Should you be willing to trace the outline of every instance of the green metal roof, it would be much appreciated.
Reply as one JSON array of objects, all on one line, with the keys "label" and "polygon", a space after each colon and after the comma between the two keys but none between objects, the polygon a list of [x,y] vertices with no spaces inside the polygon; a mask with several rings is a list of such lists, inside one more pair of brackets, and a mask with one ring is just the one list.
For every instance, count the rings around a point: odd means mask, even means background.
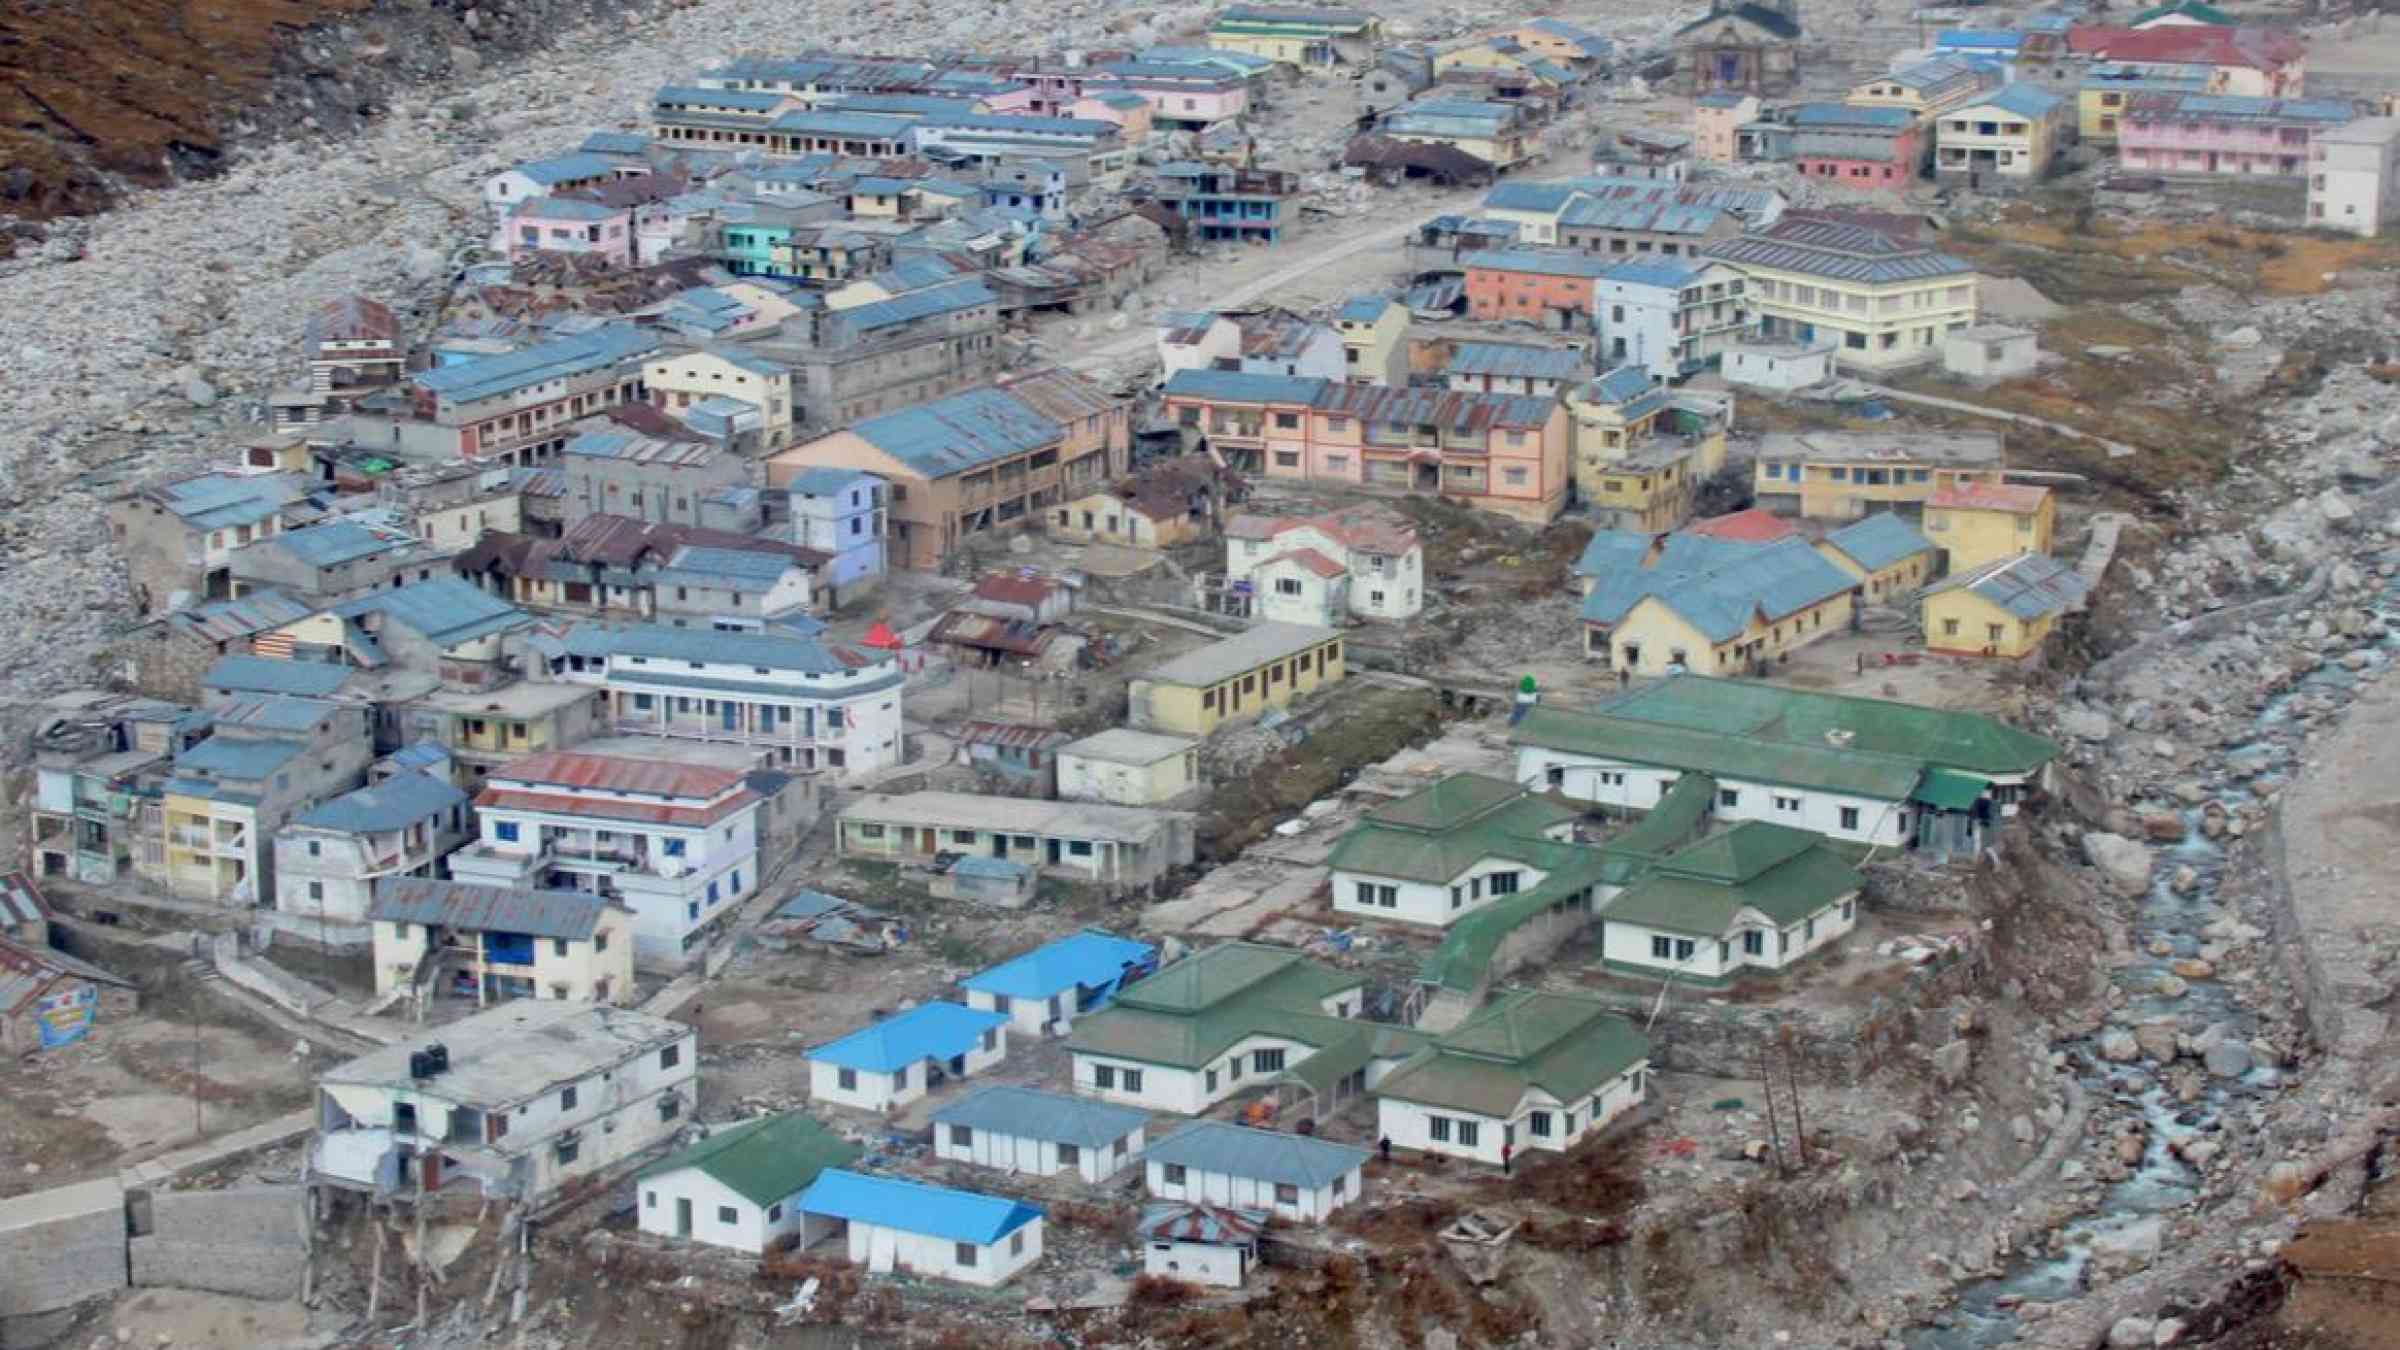
[{"label": "green metal roof", "polygon": [[826,1169],[845,1166],[863,1155],[862,1147],[839,1137],[805,1114],[793,1112],[721,1128],[700,1142],[641,1170],[637,1175],[644,1180],[694,1167],[753,1203],[764,1206],[775,1204],[808,1187]]},{"label": "green metal roof", "polygon": [[[1612,900],[1601,913],[1602,920],[1721,939],[1744,908],[1757,911],[1780,926],[1799,922],[1863,887],[1863,876],[1815,835],[1759,822],[1746,822],[1675,855]],[[1793,849],[1794,835],[1806,842]]]},{"label": "green metal roof", "polygon": [[1920,759],[1827,745],[1781,744],[1736,729],[1729,721],[1722,730],[1621,715],[1612,703],[1604,711],[1582,712],[1543,706],[1534,707],[1513,729],[1510,742],[1741,780],[1842,792],[1887,800],[1905,800],[1921,773]]},{"label": "green metal roof", "polygon": [[1541,837],[1543,832],[1580,817],[1581,810],[1524,790],[1505,780],[1459,773],[1368,814],[1363,823],[1344,836],[1327,858],[1331,869],[1446,885],[1487,857],[1502,857],[1548,871],[1571,864],[1577,846]]},{"label": "green metal roof", "polygon": [[1379,1096],[1504,1118],[1513,1113],[1529,1089],[1537,1088],[1563,1103],[1578,1101],[1649,1056],[1649,1042],[1631,1023],[1594,1000],[1561,994],[1520,991],[1505,996],[1393,1070],[1376,1089]]},{"label": "green metal roof", "polygon": [[1704,829],[1717,794],[1717,780],[1704,773],[1684,773],[1641,819],[1604,844],[1603,882],[1621,886],[1634,875],[1688,841]]},{"label": "green metal roof", "polygon": [[1564,847],[1573,852],[1538,885],[1481,906],[1451,924],[1443,942],[1421,967],[1418,980],[1469,993],[1481,985],[1493,954],[1503,940],[1525,922],[1603,880],[1611,859],[1604,849],[1577,845]]},{"label": "green metal roof", "polygon": [[1815,749],[1831,747],[1829,736],[1844,738],[1850,751],[1887,754],[1987,775],[2029,774],[2058,754],[2054,743],[1981,714],[1924,707],[1906,703],[1793,689],[1755,681],[1682,674],[1638,689],[1603,704],[1599,711],[1610,716],[1720,732]]},{"label": "green metal roof", "polygon": [[1197,1068],[1211,1063],[1244,1037],[1261,1034],[1277,1035],[1323,1051],[1355,1033],[1361,1023],[1323,1013],[1321,1000],[1365,983],[1360,977],[1315,964],[1292,951],[1246,943],[1227,943],[1179,961],[1121,991],[1109,1006],[1076,1020],[1066,1043],[1070,1050],[1174,1067]]},{"label": "green metal roof", "polygon": [[1913,796],[1913,800],[1942,810],[1963,812],[1970,810],[1991,786],[1990,780],[1980,776],[1937,767],[1929,769]]},{"label": "green metal roof", "polygon": [[1454,827],[1525,795],[1524,789],[1507,780],[1482,774],[1456,773],[1365,814],[1368,821],[1416,829],[1436,830]]}]

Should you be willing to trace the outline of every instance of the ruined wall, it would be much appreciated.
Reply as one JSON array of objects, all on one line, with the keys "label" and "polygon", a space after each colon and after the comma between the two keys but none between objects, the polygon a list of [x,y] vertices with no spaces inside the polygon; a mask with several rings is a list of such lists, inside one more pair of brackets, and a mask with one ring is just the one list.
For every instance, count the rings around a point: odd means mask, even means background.
[{"label": "ruined wall", "polygon": [[125,1244],[129,1250],[131,1284],[140,1287],[172,1287],[267,1299],[295,1298],[301,1288],[305,1259],[303,1232],[304,1187],[263,1186],[220,1191],[160,1191],[134,1194],[132,1209],[135,1234]]}]

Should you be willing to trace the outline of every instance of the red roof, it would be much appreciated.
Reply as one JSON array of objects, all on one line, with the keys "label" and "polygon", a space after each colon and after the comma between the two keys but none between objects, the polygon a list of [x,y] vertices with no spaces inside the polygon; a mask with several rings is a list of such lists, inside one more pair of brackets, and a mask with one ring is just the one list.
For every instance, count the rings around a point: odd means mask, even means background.
[{"label": "red roof", "polygon": [[878,649],[896,651],[904,649],[906,644],[885,621],[878,619],[872,626],[863,640],[865,646]]},{"label": "red roof", "polygon": [[522,810],[632,822],[699,828],[711,826],[760,800],[759,794],[746,788],[710,807],[686,807],[596,797],[487,788],[472,803],[479,809]]},{"label": "red roof", "polygon": [[2050,496],[2050,488],[2030,485],[1973,483],[1937,489],[1928,500],[1927,507],[1974,509],[2000,511],[2016,514],[2034,514]]},{"label": "red roof", "polygon": [[1752,508],[1695,521],[1685,527],[1685,532],[1720,539],[1760,543],[1771,542],[1799,533],[1794,525],[1763,509]]},{"label": "red roof", "polygon": [[1302,548],[1275,555],[1259,564],[1261,568],[1280,562],[1289,561],[1322,577],[1330,579],[1347,575],[1347,568],[1314,549]]},{"label": "red roof", "polygon": [[740,770],[568,751],[550,751],[527,756],[491,773],[492,781],[702,799],[710,798],[742,784],[746,775]]},{"label": "red roof", "polygon": [[1023,605],[1037,610],[1058,591],[1063,588],[1061,583],[1047,578],[1030,578],[1005,574],[988,575],[977,582],[972,592],[973,598],[1007,604]]},{"label": "red roof", "polygon": [[2114,62],[2152,62],[2230,66],[2269,70],[2301,58],[2306,50],[2299,41],[2281,32],[2249,27],[2237,28],[2209,25],[2170,25],[2144,29],[2080,26],[2069,29],[2070,51]]}]

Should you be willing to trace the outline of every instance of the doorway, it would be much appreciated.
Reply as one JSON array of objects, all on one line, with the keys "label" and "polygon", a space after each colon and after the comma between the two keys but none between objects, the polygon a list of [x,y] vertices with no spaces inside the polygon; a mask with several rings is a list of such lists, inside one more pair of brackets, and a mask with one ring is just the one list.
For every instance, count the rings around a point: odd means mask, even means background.
[{"label": "doorway", "polygon": [[690,1238],[693,1232],[693,1202],[689,1197],[676,1199],[676,1235],[681,1238]]}]

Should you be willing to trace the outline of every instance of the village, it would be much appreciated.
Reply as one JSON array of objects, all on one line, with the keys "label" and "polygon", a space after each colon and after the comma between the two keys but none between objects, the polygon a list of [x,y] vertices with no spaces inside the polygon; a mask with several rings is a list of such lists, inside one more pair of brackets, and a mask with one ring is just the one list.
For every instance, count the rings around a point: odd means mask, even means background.
[{"label": "village", "polygon": [[[1058,16],[969,41],[916,17],[766,50],[708,39],[706,0],[626,30],[560,39],[649,58],[543,114],[427,113],[447,158],[376,163],[336,197],[408,225],[330,245],[366,268],[231,261],[175,342],[119,343],[65,291],[112,265],[106,216],[0,267],[26,374],[80,390],[121,358],[144,395],[43,410],[6,476],[8,870],[0,872],[0,1346],[1104,1345],[2361,1347],[2388,1343],[2370,1280],[2400,1260],[2389,1033],[2393,697],[2400,59],[2372,16],[2186,1],[1819,13],[1795,0],[1516,14],[1270,5]],[[245,188],[160,193],[200,222]]]}]

